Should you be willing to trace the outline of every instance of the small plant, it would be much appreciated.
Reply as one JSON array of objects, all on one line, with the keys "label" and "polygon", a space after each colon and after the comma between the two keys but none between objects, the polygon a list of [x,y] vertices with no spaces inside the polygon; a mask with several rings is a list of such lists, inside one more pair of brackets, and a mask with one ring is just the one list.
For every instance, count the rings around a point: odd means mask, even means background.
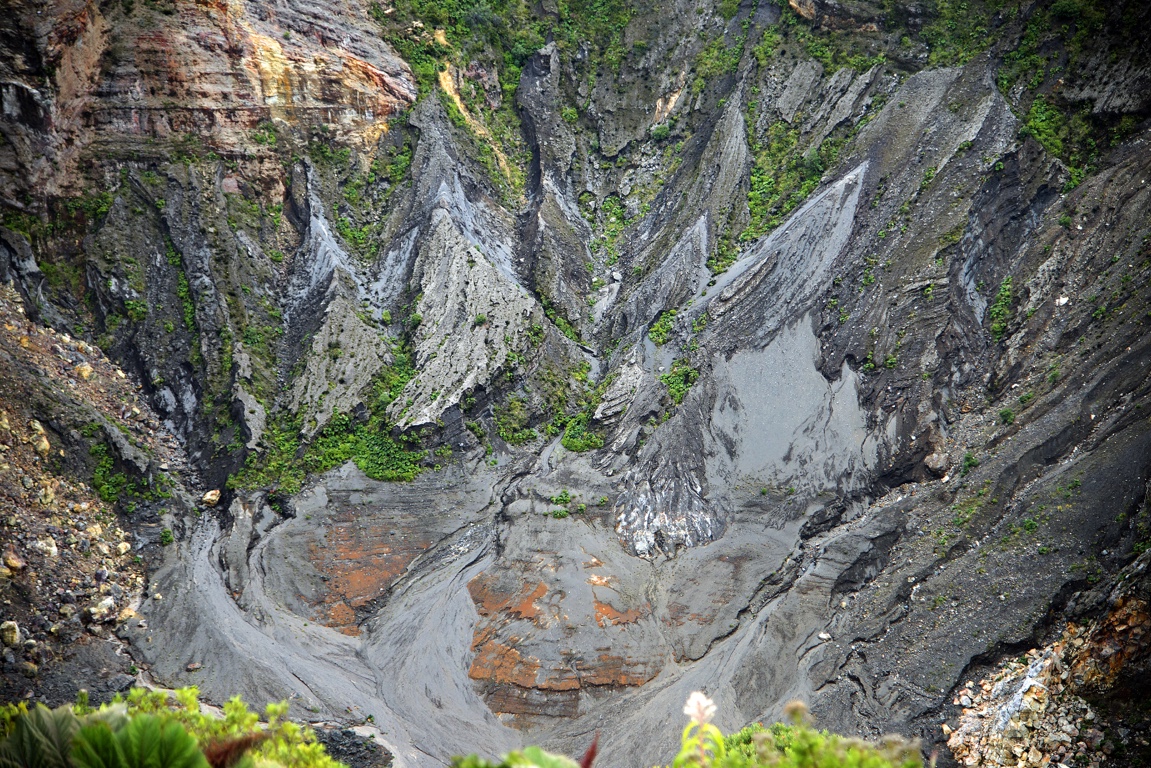
[{"label": "small plant", "polygon": [[963,458],[960,471],[962,476],[966,475],[973,469],[979,466],[980,462],[971,452],[966,452]]},{"label": "small plant", "polygon": [[159,542],[161,546],[167,546],[175,542],[174,535],[171,529],[166,528],[161,531]]},{"label": "small plant", "polygon": [[662,313],[653,324],[649,330],[648,336],[657,346],[661,346],[669,340],[672,330],[673,323],[676,315],[676,310],[672,309]]},{"label": "small plant", "polygon": [[936,173],[936,168],[930,167],[923,172],[923,181],[921,182],[920,189],[924,190],[928,187],[935,177]]},{"label": "small plant", "polygon": [[1004,280],[997,294],[995,301],[988,310],[988,315],[991,321],[991,333],[996,342],[1000,341],[1004,336],[1011,313],[1011,306],[1013,301],[1012,286],[1012,277],[1008,276]]},{"label": "small plant", "polygon": [[656,141],[662,141],[668,138],[670,134],[670,128],[665,122],[652,127],[650,131],[651,138]]},{"label": "small plant", "polygon": [[1034,392],[1026,392],[1019,397],[1019,402],[1021,406],[1026,406],[1034,397]]},{"label": "small plant", "polygon": [[605,441],[588,426],[589,416],[588,411],[583,411],[570,419],[564,429],[561,444],[567,449],[574,452],[583,452],[602,448]]},{"label": "small plant", "polygon": [[569,513],[567,509],[561,508],[552,510],[549,514],[552,518],[557,519],[564,519],[569,517]]},{"label": "small plant", "polygon": [[125,305],[126,313],[130,320],[137,322],[141,322],[146,319],[148,312],[148,307],[146,302],[138,300],[126,300]]},{"label": "small plant", "polygon": [[579,118],[578,110],[572,106],[568,106],[561,109],[561,116],[564,121],[570,124],[573,124],[577,122]]},{"label": "small plant", "polygon": [[691,368],[687,360],[678,360],[673,363],[670,371],[660,375],[660,381],[668,387],[670,397],[676,405],[681,404],[688,391],[699,375],[698,369]]},{"label": "small plant", "polygon": [[476,315],[474,319],[474,325],[477,327],[485,325],[488,321],[486,315],[481,313]]},{"label": "small plant", "polygon": [[1015,419],[1015,413],[1010,409],[1003,409],[999,411],[999,416],[1001,424],[1006,425],[1012,425]]}]

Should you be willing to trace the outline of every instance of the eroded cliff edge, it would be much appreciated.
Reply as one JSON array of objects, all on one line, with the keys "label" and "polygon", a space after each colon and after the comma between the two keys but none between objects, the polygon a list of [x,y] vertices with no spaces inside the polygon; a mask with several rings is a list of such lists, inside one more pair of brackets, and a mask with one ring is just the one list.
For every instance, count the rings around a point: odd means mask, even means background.
[{"label": "eroded cliff edge", "polygon": [[[109,436],[104,450],[125,482],[100,498],[135,540],[150,582],[113,602],[135,664],[160,684],[196,684],[211,698],[289,699],[307,719],[368,718],[405,765],[536,741],[575,751],[598,728],[610,759],[639,765],[689,690],[709,690],[724,728],[773,717],[788,698],[807,699],[822,725],[846,732],[912,731],[939,741],[957,685],[1103,606],[1080,596],[1110,582],[1148,543],[1149,189],[1146,8],[1076,2],[904,6],[747,3],[429,9],[414,6],[154,2],[18,5],[5,24],[2,277],[13,280],[30,317],[99,347],[131,374],[180,457],[149,463]],[[57,418],[50,399],[6,395],[16,424],[36,418],[84,476],[102,466],[87,417]],[[55,626],[81,627],[82,613],[60,614],[63,595],[28,590],[26,568],[8,577],[50,649]],[[15,486],[10,503],[49,516],[53,509]],[[43,551],[13,540],[35,570],[55,567]],[[126,484],[140,474],[163,476],[169,490]],[[37,686],[11,669],[12,691]],[[65,540],[57,559],[81,558]]]}]

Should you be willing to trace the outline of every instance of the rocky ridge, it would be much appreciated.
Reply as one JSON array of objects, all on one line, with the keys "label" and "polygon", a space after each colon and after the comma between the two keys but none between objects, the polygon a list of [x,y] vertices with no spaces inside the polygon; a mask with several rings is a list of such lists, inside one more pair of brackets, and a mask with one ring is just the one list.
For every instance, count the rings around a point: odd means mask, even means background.
[{"label": "rocky ridge", "polygon": [[1073,596],[1116,581],[1148,540],[1148,258],[1146,44],[1125,32],[1147,12],[1135,4],[975,3],[961,26],[946,7],[751,3],[653,8],[613,4],[606,16],[546,9],[503,20],[415,18],[412,5],[348,6],[327,16],[304,0],[267,5],[59,4],[46,19],[21,4],[2,40],[35,40],[4,75],[20,105],[4,122],[5,214],[0,263],[33,317],[106,350],[134,378],[188,463],[187,488],[221,490],[218,507],[137,502],[147,515],[168,511],[175,546],[158,549],[136,620],[119,628],[137,663],[162,685],[197,684],[211,698],[290,699],[302,719],[372,719],[400,764],[431,764],[459,751],[499,752],[528,739],[580,753],[589,731],[602,728],[605,759],[651,763],[648,741],[693,688],[716,697],[725,729],[776,716],[788,698],[807,699],[821,724],[840,731],[917,733],[937,741],[955,693],[984,666],[1043,643],[1089,608]]}]

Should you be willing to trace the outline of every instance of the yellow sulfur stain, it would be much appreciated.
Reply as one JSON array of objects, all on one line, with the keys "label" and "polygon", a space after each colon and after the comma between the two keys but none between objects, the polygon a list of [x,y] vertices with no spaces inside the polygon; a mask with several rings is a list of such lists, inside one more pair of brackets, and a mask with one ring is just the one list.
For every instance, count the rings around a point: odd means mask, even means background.
[{"label": "yellow sulfur stain", "polygon": [[[438,81],[441,88],[452,100],[456,107],[460,112],[469,128],[480,138],[486,140],[496,156],[497,162],[506,179],[511,183],[512,179],[511,170],[506,157],[486,126],[472,116],[463,103],[456,88],[452,73],[453,68],[450,64],[438,73]],[[436,30],[435,37],[438,42],[443,35],[443,30]]]}]

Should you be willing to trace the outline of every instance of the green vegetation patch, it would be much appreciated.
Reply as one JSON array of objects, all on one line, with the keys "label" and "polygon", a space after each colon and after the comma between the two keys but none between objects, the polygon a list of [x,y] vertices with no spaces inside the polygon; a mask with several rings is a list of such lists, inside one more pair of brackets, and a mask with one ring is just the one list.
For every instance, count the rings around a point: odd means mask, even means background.
[{"label": "green vegetation patch", "polygon": [[494,409],[495,423],[498,435],[508,444],[517,446],[538,438],[538,434],[528,426],[530,415],[526,401],[521,397],[512,395],[508,398],[506,404],[501,408]]},{"label": "green vegetation patch", "polygon": [[886,61],[885,55],[878,48],[877,42],[864,36],[813,28],[784,3],[780,23],[770,28],[759,45],[768,45],[763,52],[756,52],[757,60],[762,66],[780,44],[781,39],[792,41],[811,58],[820,62],[829,73],[845,67],[863,72]]},{"label": "green vegetation patch", "polygon": [[427,450],[408,450],[390,436],[382,422],[354,424],[348,414],[336,414],[310,445],[303,459],[304,467],[311,472],[324,472],[351,459],[364,474],[373,479],[385,481],[412,481],[424,469],[421,463],[427,456]]},{"label": "green vegetation patch", "polygon": [[288,702],[267,705],[263,722],[236,696],[223,706],[223,717],[200,709],[196,687],[175,690],[175,702],[167,691],[131,690],[124,697],[117,695],[111,704],[95,709],[89,706],[87,693],[82,690],[77,703],[51,710],[39,703],[30,708],[26,702],[0,704],[0,765],[31,765],[56,768],[206,768],[212,764],[278,766],[285,768],[339,768],[343,765],[329,757],[310,729],[286,720]]},{"label": "green vegetation patch", "polygon": [[658,376],[661,382],[668,387],[669,395],[675,404],[681,404],[688,391],[699,376],[699,370],[691,367],[687,360],[682,359],[674,361],[670,371]]},{"label": "green vegetation patch", "polygon": [[[623,205],[617,196],[609,196],[603,200],[599,207],[599,216],[600,234],[592,240],[590,247],[593,253],[604,251],[606,266],[612,266],[618,262],[620,255],[618,244],[624,230],[630,222],[627,218]],[[595,217],[591,216],[585,208],[585,215],[594,222]]]},{"label": "green vegetation patch", "polygon": [[602,448],[604,444],[603,438],[590,429],[588,424],[590,417],[587,412],[581,412],[569,420],[565,428],[561,442],[564,447],[574,452],[583,452]]},{"label": "green vegetation patch", "polygon": [[[818,731],[803,723],[801,718],[806,711],[802,704],[787,705],[795,724],[754,725],[726,736],[709,721],[715,705],[701,693],[693,693],[685,712],[693,710],[693,703],[701,702],[691,721],[682,733],[679,752],[671,764],[672,768],[922,768],[919,742],[894,736],[885,737],[881,743],[875,744],[856,738],[846,738],[824,731]],[[528,747],[520,751],[510,752],[497,762],[472,755],[453,759],[451,768],[577,768],[578,764],[566,756],[549,753],[535,747]]]},{"label": "green vegetation patch", "polygon": [[94,469],[92,485],[98,496],[107,503],[116,503],[129,485],[128,477],[123,473],[115,471],[115,462],[107,446],[103,443],[96,443],[91,446],[89,450],[90,455],[97,461]]},{"label": "green vegetation patch", "polygon": [[817,187],[824,172],[837,161],[843,142],[828,137],[815,151],[802,151],[799,145],[800,129],[792,127],[782,120],[770,125],[762,140],[755,141],[751,147],[754,159],[747,198],[750,220],[740,239],[744,241],[752,240],[778,227]]},{"label": "green vegetation patch", "polygon": [[542,303],[546,316],[564,336],[577,343],[581,342],[579,333],[569,320],[545,299]]},{"label": "green vegetation patch", "polygon": [[369,416],[365,422],[356,422],[347,414],[335,414],[326,426],[301,450],[299,422],[293,418],[270,419],[263,437],[263,452],[249,454],[243,469],[227,481],[230,488],[275,488],[286,495],[298,492],[308,474],[325,472],[350,460],[369,478],[385,481],[411,481],[425,469],[426,450],[404,447],[403,442],[419,441],[417,438],[392,438],[390,425],[385,416],[388,406],[397,399],[416,371],[405,348],[398,344],[393,347],[393,364],[383,369],[371,383],[371,396],[367,401]]},{"label": "green vegetation patch", "polygon": [[676,310],[672,309],[661,313],[649,330],[648,335],[651,340],[658,346],[665,345],[670,338],[676,314]]},{"label": "green vegetation patch", "polygon": [[706,85],[707,81],[719,76],[736,72],[743,54],[746,36],[741,36],[737,38],[734,45],[728,46],[725,42],[722,36],[710,41],[697,55],[694,62],[695,78],[692,85],[692,94],[699,94]]},{"label": "green vegetation patch", "polygon": [[[166,478],[161,477],[151,485],[145,480],[133,480],[125,473],[116,470],[116,462],[107,444],[99,441],[90,446],[89,453],[95,461],[91,485],[100,499],[109,504],[137,501],[147,501],[170,497],[166,485]],[[91,436],[96,434],[99,429],[98,425],[92,424],[85,428],[84,434]]]},{"label": "green vegetation patch", "polygon": [[935,0],[934,5],[934,19],[922,29],[921,35],[930,48],[928,63],[932,66],[955,66],[964,64],[988,48],[995,39],[990,33],[992,7],[997,9],[1003,5],[1002,0],[994,2],[982,2],[967,0]]},{"label": "green vegetation patch", "polygon": [[182,311],[182,315],[185,327],[190,331],[195,331],[195,306],[191,294],[189,282],[184,272],[180,271],[177,276],[177,296],[181,303]]},{"label": "green vegetation patch", "polygon": [[994,302],[988,309],[988,315],[991,322],[991,331],[993,338],[996,342],[1000,341],[1005,335],[1008,322],[1011,316],[1011,308],[1013,301],[1012,284],[1013,278],[1008,275],[1001,285]]}]

